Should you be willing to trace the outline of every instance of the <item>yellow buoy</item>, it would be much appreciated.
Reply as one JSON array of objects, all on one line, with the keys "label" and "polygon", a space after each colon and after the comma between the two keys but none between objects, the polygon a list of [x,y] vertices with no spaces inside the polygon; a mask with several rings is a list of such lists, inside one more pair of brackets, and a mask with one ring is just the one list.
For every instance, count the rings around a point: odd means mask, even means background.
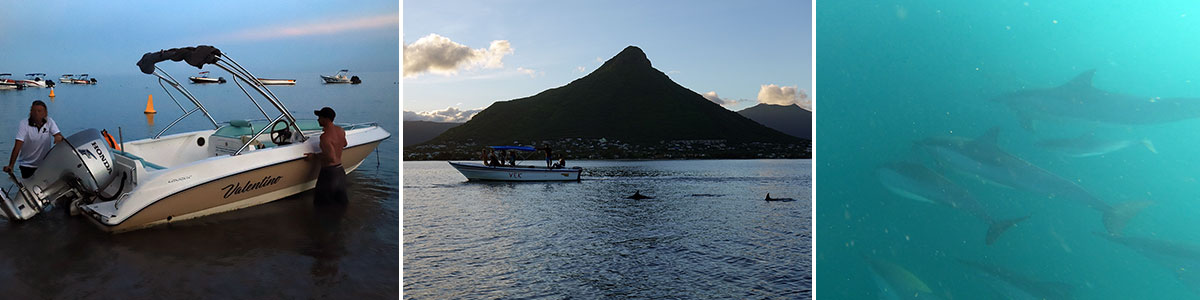
[{"label": "yellow buoy", "polygon": [[152,95],[148,95],[148,99],[146,107],[144,114],[156,114],[156,112],[153,107],[153,99]]},{"label": "yellow buoy", "polygon": [[49,94],[49,97],[53,98],[54,96],[55,98],[55,95],[53,87],[51,87],[51,90]]}]

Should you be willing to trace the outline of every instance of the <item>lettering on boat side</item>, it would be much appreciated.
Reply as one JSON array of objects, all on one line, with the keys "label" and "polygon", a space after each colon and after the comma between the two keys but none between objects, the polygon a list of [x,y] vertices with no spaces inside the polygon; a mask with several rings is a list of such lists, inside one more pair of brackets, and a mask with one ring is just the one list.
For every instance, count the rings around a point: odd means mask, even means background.
[{"label": "lettering on boat side", "polygon": [[188,176],[176,178],[174,178],[168,181],[168,184],[186,180],[190,179],[192,176],[193,175],[188,175]]},{"label": "lettering on boat side", "polygon": [[282,176],[267,176],[258,182],[247,181],[244,186],[241,182],[228,185],[222,189],[225,193],[223,198],[228,198],[234,195],[245,193],[262,188],[276,184],[279,182]]},{"label": "lettering on boat side", "polygon": [[522,178],[522,173],[518,172],[509,172],[510,179],[511,178]]}]

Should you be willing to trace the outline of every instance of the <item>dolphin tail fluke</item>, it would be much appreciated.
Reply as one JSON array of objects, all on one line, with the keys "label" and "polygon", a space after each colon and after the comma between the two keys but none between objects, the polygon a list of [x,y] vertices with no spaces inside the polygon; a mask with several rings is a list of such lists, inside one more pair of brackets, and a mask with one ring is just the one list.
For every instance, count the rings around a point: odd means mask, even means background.
[{"label": "dolphin tail fluke", "polygon": [[1104,212],[1103,221],[1105,227],[1109,234],[1116,235],[1120,235],[1123,228],[1129,220],[1145,208],[1153,204],[1151,201],[1131,201],[1129,202],[1121,203]]},{"label": "dolphin tail fluke", "polygon": [[991,223],[987,231],[985,240],[987,245],[993,244],[998,237],[1007,230],[1012,227],[1016,225],[1016,224],[1029,218],[1031,216],[1026,216],[1018,218],[995,221]]},{"label": "dolphin tail fluke", "polygon": [[1155,147],[1153,143],[1148,139],[1142,139],[1141,141],[1142,145],[1148,149],[1148,150],[1154,154],[1158,154],[1158,152]]}]

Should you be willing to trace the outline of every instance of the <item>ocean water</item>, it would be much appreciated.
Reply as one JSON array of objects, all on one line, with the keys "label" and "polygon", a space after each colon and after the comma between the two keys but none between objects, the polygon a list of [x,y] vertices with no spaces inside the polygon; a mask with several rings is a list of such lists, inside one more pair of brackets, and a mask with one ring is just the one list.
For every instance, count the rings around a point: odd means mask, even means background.
[{"label": "ocean water", "polygon": [[[887,296],[873,277],[886,276],[872,270],[864,257],[898,265],[928,286],[929,292],[899,296],[953,299],[1005,299],[1000,282],[957,261],[967,260],[1005,268],[1016,278],[1057,283],[1077,299],[1200,299],[1191,280],[1200,265],[1200,223],[1194,215],[1200,208],[1200,184],[1195,177],[1200,158],[1195,141],[1200,139],[1200,120],[1192,119],[1148,125],[1125,125],[1074,120],[1052,120],[1025,126],[1015,109],[991,100],[1007,93],[1060,86],[1088,70],[1095,69],[1094,87],[1106,91],[1131,95],[1148,103],[1175,97],[1200,98],[1200,60],[1195,59],[1200,40],[1200,5],[1187,1],[1132,2],[1050,1],[826,1],[817,3],[817,92],[821,114],[817,116],[816,173],[821,177],[817,193],[816,292],[821,299],[869,299]],[[995,127],[999,130],[998,147],[1083,188],[1108,204],[1147,200],[1155,203],[1131,219],[1121,235],[1177,243],[1185,246],[1153,246],[1150,250],[1174,251],[1174,257],[1151,255],[1108,239],[1098,210],[1048,194],[990,184],[973,175],[948,172],[945,176],[980,200],[988,213],[1003,219],[1031,215],[989,246],[983,242],[984,222],[960,210],[910,200],[883,188],[874,169],[887,162],[910,161],[936,167],[927,154],[914,150],[913,143],[931,136],[974,138]],[[1152,142],[1154,151],[1138,142],[1121,150],[1090,157],[1068,157],[1037,145],[1042,140],[1087,135]],[[1116,114],[1154,119],[1168,117],[1131,108]],[[1103,107],[1079,109],[1081,115],[1100,113]]]},{"label": "ocean water", "polygon": [[[262,77],[299,79],[297,86],[269,86],[298,118],[315,118],[310,111],[329,105],[338,111],[337,122],[377,122],[392,134],[348,179],[350,203],[345,206],[314,206],[311,191],[259,206],[153,228],[114,235],[105,233],[81,217],[71,217],[61,208],[17,224],[0,219],[0,289],[7,292],[6,298],[56,298],[73,299],[106,295],[122,295],[134,298],[372,298],[393,299],[399,296],[398,169],[398,72],[372,73],[355,73],[364,80],[361,85],[324,85],[316,74],[255,74]],[[0,149],[6,164],[18,122],[27,117],[31,101],[40,99],[48,104],[49,113],[66,136],[86,128],[106,129],[116,136],[119,128],[126,141],[150,137],[182,114],[151,75],[127,74],[110,75],[96,74],[98,85],[57,85],[53,99],[47,97],[50,89],[0,90]],[[231,75],[215,69],[212,76],[224,76],[230,83],[201,85],[186,83],[197,69],[165,63],[163,67],[201,100],[217,121],[264,118],[233,83]],[[172,128],[168,134],[212,127],[199,112]],[[151,93],[157,113],[152,125],[142,112]],[[0,184],[7,189],[13,184],[5,177]],[[270,112],[269,104],[256,97]]]},{"label": "ocean water", "polygon": [[[581,182],[503,183],[470,182],[444,161],[404,161],[404,294],[410,299],[484,298],[528,299],[601,298],[805,298],[811,297],[810,226],[811,160],[682,160],[678,161],[568,161],[585,169]],[[764,202],[767,192],[773,197],[794,198],[793,202]],[[625,199],[636,191],[656,198],[640,200]]]}]

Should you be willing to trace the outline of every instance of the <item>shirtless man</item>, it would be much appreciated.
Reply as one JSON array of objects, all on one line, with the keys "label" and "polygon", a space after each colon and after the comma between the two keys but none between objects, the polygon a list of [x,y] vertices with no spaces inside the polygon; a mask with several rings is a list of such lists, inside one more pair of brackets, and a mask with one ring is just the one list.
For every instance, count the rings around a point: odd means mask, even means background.
[{"label": "shirtless man", "polygon": [[335,111],[329,107],[325,107],[313,112],[318,118],[319,125],[323,128],[323,132],[320,136],[320,153],[305,153],[305,160],[317,159],[320,169],[315,190],[315,199],[319,202],[327,202],[346,203],[348,199],[346,191],[346,173],[341,163],[342,150],[347,146],[344,129],[333,123],[336,115]]}]

